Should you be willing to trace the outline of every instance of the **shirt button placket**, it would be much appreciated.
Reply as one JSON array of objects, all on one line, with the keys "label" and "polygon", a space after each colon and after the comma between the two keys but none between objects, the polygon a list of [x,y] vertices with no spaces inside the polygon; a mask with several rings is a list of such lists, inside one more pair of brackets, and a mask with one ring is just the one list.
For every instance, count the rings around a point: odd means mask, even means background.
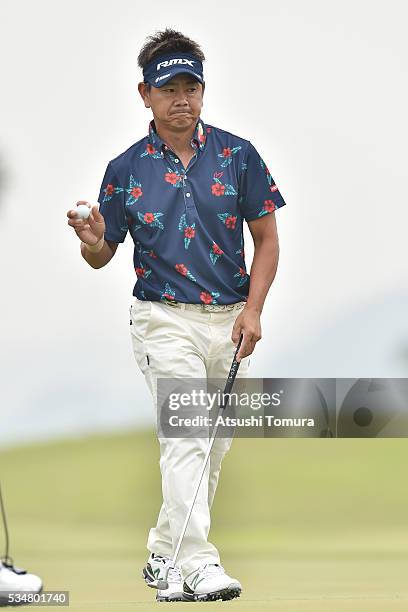
[{"label": "shirt button placket", "polygon": [[[181,170],[180,175],[182,179],[182,187],[186,212],[188,212],[195,209],[195,205],[193,197],[191,192],[186,184],[187,178],[187,172],[196,161],[197,157],[197,153],[195,152],[188,166],[187,170]],[[166,157],[168,161],[172,168],[176,173],[179,173],[178,167],[177,167],[180,162],[180,159],[172,155],[167,147],[164,148],[167,153],[168,154],[165,156],[162,151],[162,157]],[[173,161],[176,166],[173,166]]]},{"label": "shirt button placket", "polygon": [[196,150],[189,163],[186,171],[183,176],[183,187],[185,198],[186,210],[195,210],[195,204],[193,196],[188,185],[186,185],[187,177],[187,173],[195,163],[197,159],[197,153]]}]

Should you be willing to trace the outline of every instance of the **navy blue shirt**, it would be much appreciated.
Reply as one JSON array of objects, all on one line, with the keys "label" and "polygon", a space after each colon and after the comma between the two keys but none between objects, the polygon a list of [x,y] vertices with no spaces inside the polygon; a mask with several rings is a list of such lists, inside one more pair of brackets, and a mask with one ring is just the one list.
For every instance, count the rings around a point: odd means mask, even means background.
[{"label": "navy blue shirt", "polygon": [[158,136],[154,120],[149,121],[149,134],[109,162],[102,183],[98,200],[106,226],[105,239],[121,244],[129,231],[135,245],[133,260],[137,280],[132,294],[141,300],[159,301],[165,298],[187,303],[228,304],[246,300],[249,292],[250,277],[246,270],[243,234],[243,220],[249,221],[270,214],[285,203],[265,163],[251,142],[221,129],[204,123],[200,116],[191,143],[195,152],[186,169],[174,151]]}]

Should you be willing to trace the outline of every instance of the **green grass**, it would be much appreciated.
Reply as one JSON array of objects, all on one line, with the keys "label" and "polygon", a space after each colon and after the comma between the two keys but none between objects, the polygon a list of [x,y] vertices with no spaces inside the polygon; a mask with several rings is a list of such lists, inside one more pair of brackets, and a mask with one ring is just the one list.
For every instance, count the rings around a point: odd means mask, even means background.
[{"label": "green grass", "polygon": [[[405,439],[236,439],[224,461],[213,510],[211,540],[220,549],[222,562],[228,572],[242,581],[243,593],[239,600],[201,604],[207,607],[228,606],[243,610],[269,610],[278,612],[384,611],[408,609],[408,531],[407,527],[408,491],[405,485],[408,447]],[[158,444],[154,432],[132,433],[124,435],[98,436],[74,440],[21,447],[0,452],[1,479],[7,507],[14,562],[42,576],[47,590],[69,590],[72,610],[156,610],[155,591],[146,587],[139,574],[147,556],[146,543],[148,530],[155,523],[161,500]],[[173,603],[171,609],[185,609],[199,604]]]}]

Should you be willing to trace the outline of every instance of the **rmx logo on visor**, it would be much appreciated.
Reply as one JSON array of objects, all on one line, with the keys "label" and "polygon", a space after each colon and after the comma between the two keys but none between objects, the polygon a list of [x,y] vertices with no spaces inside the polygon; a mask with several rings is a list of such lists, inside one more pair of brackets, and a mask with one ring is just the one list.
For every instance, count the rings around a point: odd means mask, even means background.
[{"label": "rmx logo on visor", "polygon": [[144,81],[149,83],[155,87],[161,87],[177,74],[184,73],[191,74],[197,81],[204,83],[203,68],[202,62],[196,57],[189,53],[178,53],[168,54],[158,57],[144,67],[143,72]]}]

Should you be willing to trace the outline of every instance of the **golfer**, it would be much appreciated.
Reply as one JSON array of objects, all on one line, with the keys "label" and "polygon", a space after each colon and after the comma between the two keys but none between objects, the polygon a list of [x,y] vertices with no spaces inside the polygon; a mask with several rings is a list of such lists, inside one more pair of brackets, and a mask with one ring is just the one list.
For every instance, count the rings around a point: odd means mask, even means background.
[{"label": "golfer", "polygon": [[43,589],[43,584],[41,578],[34,574],[28,573],[25,569],[16,567],[12,559],[9,555],[9,536],[5,506],[0,485],[0,513],[2,520],[4,530],[5,550],[4,554],[0,559],[0,607],[7,606],[27,605],[30,596],[34,596],[40,594]]},{"label": "golfer", "polygon": [[[214,378],[226,380],[238,341],[244,335],[237,358],[240,363],[238,376],[248,376],[249,358],[261,336],[260,317],[265,299],[276,273],[279,249],[274,211],[285,203],[265,163],[251,142],[205,122],[201,116],[205,84],[203,72],[204,53],[198,44],[178,31],[167,28],[149,37],[138,55],[138,63],[143,72],[143,82],[138,83],[138,90],[146,108],[150,108],[153,115],[146,135],[108,163],[100,191],[99,206],[93,205],[88,220],[78,219],[74,209],[67,212],[68,222],[80,239],[81,255],[92,268],[98,269],[106,265],[129,233],[134,243],[134,268],[137,277],[130,306],[130,331],[135,359],[157,403],[157,378]],[[222,566],[218,550],[208,539],[211,509],[219,477],[222,460],[231,445],[231,438],[216,438],[179,554],[176,568],[168,573],[168,589],[156,591],[159,601],[231,599],[240,595],[242,587],[238,580],[228,575]],[[142,574],[148,584],[160,579],[178,541],[208,445],[208,438],[172,438],[159,435],[163,501],[156,524],[149,532],[147,547],[150,554]],[[254,255],[250,276],[246,269],[244,254],[243,219],[248,223],[254,244]],[[236,93],[244,82],[231,83],[226,79],[225,85]],[[225,75],[229,67],[220,66]]]}]

